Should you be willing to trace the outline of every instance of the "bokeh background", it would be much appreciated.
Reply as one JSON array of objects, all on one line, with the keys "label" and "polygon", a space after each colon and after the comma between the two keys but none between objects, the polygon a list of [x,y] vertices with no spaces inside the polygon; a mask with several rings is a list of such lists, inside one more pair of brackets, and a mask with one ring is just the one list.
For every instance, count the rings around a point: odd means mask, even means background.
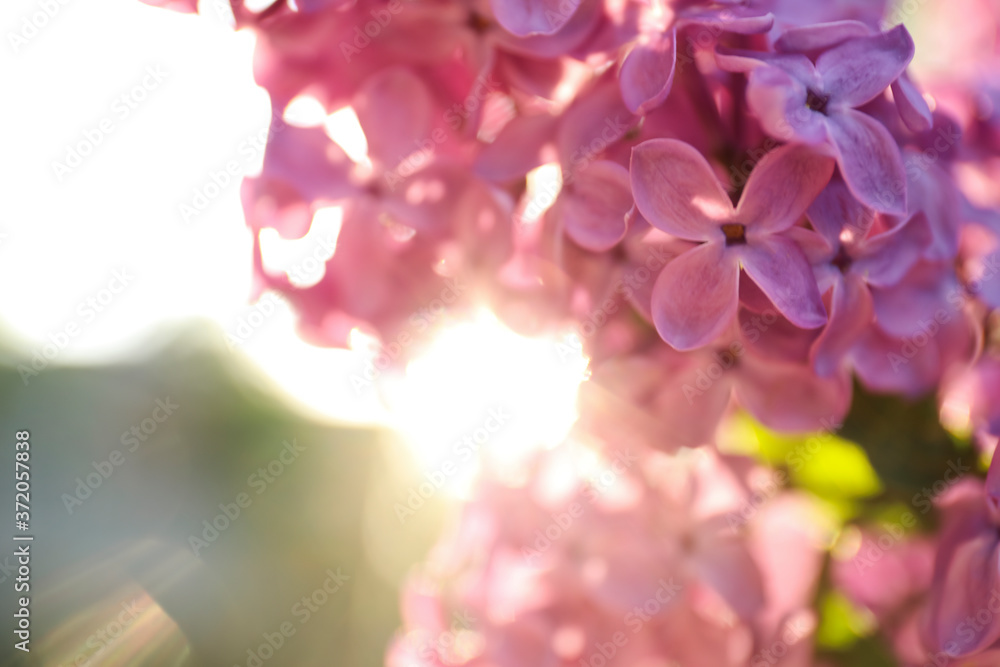
[{"label": "bokeh background", "polygon": [[[486,313],[473,322],[437,322],[443,342],[388,393],[358,382],[372,362],[363,340],[352,350],[321,350],[299,341],[286,304],[271,296],[251,305],[251,242],[239,204],[239,179],[259,170],[272,110],[251,76],[252,35],[233,31],[209,0],[201,16],[179,15],[130,0],[4,0],[0,13],[0,91],[0,434],[0,527],[0,582],[4,633],[0,665],[377,665],[399,623],[398,590],[408,571],[422,559],[456,507],[473,467],[414,503],[407,498],[491,410],[508,409],[516,423],[488,446],[516,448],[526,431],[557,440],[574,418],[574,391],[584,376],[582,359],[566,360],[566,350],[552,341],[527,341],[505,331]],[[951,459],[973,455],[966,441],[938,426],[933,400],[911,404],[865,397],[856,389],[865,413],[852,412],[842,435],[799,471],[794,482],[823,498],[832,515],[831,544],[843,519],[890,517]],[[9,565],[14,432],[32,432],[32,653],[24,657],[11,649],[12,572]],[[842,665],[893,664],[869,636],[871,619],[834,594],[824,594],[819,645]],[[265,240],[265,259],[308,282],[318,280],[338,222],[333,216],[300,241]],[[918,42],[915,74],[926,77],[948,59],[948,45],[921,28],[947,20],[917,4],[903,18]],[[777,462],[806,441],[778,437],[745,420],[734,424],[731,446]],[[191,540],[244,492],[251,501],[196,556]],[[349,117],[329,121],[345,148],[361,151]],[[296,630],[265,660],[257,650],[287,622]],[[288,122],[313,122],[307,106],[284,111]],[[911,457],[915,441],[925,455]]]},{"label": "bokeh background", "polygon": [[[28,428],[32,436],[32,653],[24,657],[12,649],[13,574],[10,570],[13,525],[5,529],[0,565],[3,635],[0,664],[67,665],[238,665],[286,621],[297,629],[268,665],[376,665],[399,622],[397,587],[410,566],[421,558],[441,526],[444,502],[435,496],[403,525],[392,507],[418,479],[413,450],[385,428],[378,394],[354,391],[347,374],[361,368],[358,356],[308,347],[295,338],[291,314],[280,301],[250,305],[251,245],[239,205],[239,179],[259,169],[271,113],[266,94],[253,84],[250,67],[253,38],[233,31],[217,13],[186,17],[129,0],[74,0],[48,3],[14,1],[0,6],[0,85],[8,93],[1,117],[0,314],[0,429],[5,470],[0,488],[5,510],[13,511],[13,431]],[[253,502],[196,558],[188,541],[242,492]],[[62,494],[78,494],[77,486],[117,449],[125,459],[80,505],[68,510]],[[308,277],[317,269],[313,239],[274,251]],[[248,486],[249,475],[278,459],[288,441],[304,450],[268,484]],[[327,583],[328,570],[348,578],[315,612],[300,603]],[[178,405],[150,434],[141,430],[159,401]],[[122,435],[137,425],[144,440],[132,452]],[[198,193],[208,196],[193,217],[182,214]],[[223,183],[217,175],[235,159],[239,174]],[[94,146],[78,163],[69,154],[82,144]]]}]

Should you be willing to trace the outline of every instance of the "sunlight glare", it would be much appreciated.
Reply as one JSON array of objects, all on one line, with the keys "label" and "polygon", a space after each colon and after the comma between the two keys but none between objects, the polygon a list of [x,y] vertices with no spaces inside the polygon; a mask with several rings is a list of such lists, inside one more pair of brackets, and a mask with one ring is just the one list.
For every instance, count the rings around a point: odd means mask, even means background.
[{"label": "sunlight glare", "polygon": [[290,101],[283,111],[283,120],[291,125],[299,127],[317,127],[324,124],[327,116],[326,111],[321,102],[314,97],[307,95],[299,95]]},{"label": "sunlight glare", "polygon": [[554,204],[563,186],[562,173],[559,163],[549,163],[535,168],[527,174],[526,183],[527,192],[526,194],[523,220],[531,222],[541,219],[542,215]]},{"label": "sunlight glare", "polygon": [[364,164],[368,159],[368,147],[367,140],[360,124],[358,117],[353,109],[349,106],[340,109],[329,115],[323,123],[326,133],[332,141],[340,146],[352,161],[358,164]]},{"label": "sunlight glare", "polygon": [[244,7],[251,12],[256,13],[260,13],[267,9],[278,0],[243,0]]},{"label": "sunlight glare", "polygon": [[463,498],[479,466],[483,464],[515,477],[526,456],[540,449],[551,448],[563,440],[578,416],[576,405],[577,390],[584,377],[589,360],[577,349],[570,357],[559,351],[556,338],[527,338],[510,331],[491,313],[483,311],[473,320],[443,330],[427,349],[406,367],[405,378],[386,382],[385,394],[393,426],[405,437],[427,474],[444,472],[446,492]]},{"label": "sunlight glare", "polygon": [[[384,409],[376,392],[357,393],[346,374],[347,370],[361,367],[360,355],[354,351],[335,348],[321,348],[306,342],[296,332],[296,316],[291,307],[284,298],[269,292],[257,303],[266,302],[274,311],[268,316],[266,325],[259,328],[248,339],[240,342],[239,350],[248,355],[298,408],[314,419],[333,424],[343,424],[345,420],[372,425],[384,423],[386,419]],[[251,312],[258,306],[246,309]]]},{"label": "sunlight glare", "polygon": [[337,206],[321,208],[315,212],[308,232],[300,239],[283,239],[276,230],[269,228],[262,229],[260,233],[261,254],[265,269],[270,273],[285,272],[293,286],[300,288],[310,287],[318,283],[324,276],[326,263],[334,254],[343,218],[343,209]]}]

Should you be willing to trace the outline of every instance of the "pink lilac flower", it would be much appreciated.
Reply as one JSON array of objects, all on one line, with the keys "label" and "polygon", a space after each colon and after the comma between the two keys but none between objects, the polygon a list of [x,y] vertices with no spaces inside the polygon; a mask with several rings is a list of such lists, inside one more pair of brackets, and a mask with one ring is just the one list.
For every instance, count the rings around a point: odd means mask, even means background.
[{"label": "pink lilac flower", "polygon": [[[915,43],[885,0],[279,0],[262,9],[231,0],[236,28],[255,34],[253,75],[272,101],[272,119],[261,172],[242,181],[241,200],[254,243],[255,289],[279,292],[297,313],[300,335],[317,344],[344,348],[358,330],[388,345],[412,334],[411,316],[446,296],[450,311],[490,308],[505,325],[525,335],[574,333],[592,374],[579,393],[579,418],[565,444],[535,456],[514,480],[488,464],[454,528],[413,578],[402,598],[404,630],[386,656],[391,667],[599,666],[680,664],[689,667],[828,666],[813,657],[817,584],[823,570],[849,599],[873,612],[901,664],[1000,665],[1000,623],[978,616],[1000,584],[996,471],[982,485],[972,472],[939,499],[940,534],[901,542],[864,572],[854,566],[878,537],[866,528],[856,559],[827,566],[828,535],[818,537],[813,503],[796,492],[755,493],[775,471],[714,449],[722,427],[737,410],[783,434],[832,428],[866,395],[851,384],[906,400],[937,392],[945,419],[972,432],[982,456],[990,456],[1000,435],[1000,263],[1000,52],[996,38],[1000,9],[995,0],[925,0],[918,9],[934,19],[907,21],[928,57],[914,59]],[[315,284],[302,285],[264,261],[261,232],[302,239],[328,207],[343,216],[332,252]],[[315,99],[327,114],[349,108],[360,122],[369,153],[352,159],[322,126],[298,127],[281,121],[293,99]],[[543,185],[528,175],[543,165],[558,166],[562,183]],[[195,13],[194,0],[144,0],[147,4]],[[614,474],[610,486],[585,468],[597,460]],[[419,345],[407,345],[393,361],[405,365]]]},{"label": "pink lilac flower", "polygon": [[797,0],[751,0],[751,6],[774,13],[775,25],[771,35],[776,38],[796,27],[847,21],[858,22],[874,30],[885,19],[890,3],[885,0],[830,0],[826,2],[801,2]]},{"label": "pink lilac flower", "polygon": [[578,14],[594,14],[599,4],[591,0],[568,2],[561,0],[545,0],[538,2],[530,0],[492,0],[491,4],[498,22],[511,33],[523,37],[533,35],[550,35],[562,29]]},{"label": "pink lilac flower", "polygon": [[677,35],[686,28],[701,28],[699,36],[727,32],[741,34],[765,33],[773,24],[773,16],[769,13],[755,9],[739,1],[705,2],[688,0],[674,3],[669,10],[660,2],[652,2],[643,12],[639,20],[640,33],[622,61],[619,73],[623,98],[631,111],[637,114],[646,114],[664,101],[672,88],[677,62]]},{"label": "pink lilac flower", "polygon": [[984,356],[975,364],[964,370],[943,387],[942,396],[943,408],[964,413],[973,432],[1000,438],[1000,403],[994,399],[1000,387],[1000,359],[994,356]]},{"label": "pink lilac flower", "polygon": [[856,551],[847,557],[835,556],[832,561],[831,578],[836,590],[841,593],[859,610],[868,613],[878,633],[890,647],[901,665],[923,665],[928,658],[919,633],[921,616],[932,581],[937,542],[935,538],[918,533],[915,529],[915,513],[908,511],[895,520],[862,527],[850,540],[857,539]]},{"label": "pink lilac flower", "polygon": [[821,53],[814,62],[799,53],[775,54],[719,51],[720,66],[736,71],[748,71],[747,101],[768,134],[781,140],[828,146],[853,194],[865,205],[883,212],[901,214],[906,213],[905,174],[897,144],[882,124],[858,109],[882,93],[901,76],[913,56],[915,46],[904,26],[899,26],[885,33],[848,39]]},{"label": "pink lilac flower", "polygon": [[[816,509],[804,498],[786,495],[756,509],[745,529],[734,530],[728,517],[745,508],[755,470],[746,460],[722,458],[708,450],[697,450],[684,457],[652,456],[640,448],[624,455],[614,442],[608,442],[606,475],[574,473],[571,450],[564,445],[538,460],[524,489],[511,489],[487,479],[460,519],[456,531],[438,546],[423,573],[413,580],[404,596],[404,631],[389,653],[388,665],[572,665],[600,653],[606,665],[629,665],[658,660],[702,667],[745,665],[785,637],[791,645],[782,647],[780,666],[809,665],[814,619],[805,607],[815,590],[821,563],[818,533],[810,527]],[[464,630],[466,651],[428,642],[458,611],[475,620]],[[777,525],[783,526],[779,546],[772,542]]]},{"label": "pink lilac flower", "polygon": [[[853,38],[870,36],[878,31],[872,30],[865,22],[854,20],[842,20],[829,23],[818,23],[791,28],[785,32],[775,41],[774,46],[777,51],[783,53],[799,53],[814,59],[827,50]],[[906,69],[890,86],[901,119],[908,128],[914,132],[925,132],[933,126],[933,117],[926,100],[909,74]]]},{"label": "pink lilac flower", "polygon": [[481,152],[477,160],[477,172],[493,181],[507,181],[521,177],[550,158],[560,163],[562,184],[548,217],[575,242],[588,250],[605,251],[621,241],[628,229],[626,215],[633,205],[627,168],[604,157],[608,149],[621,139],[637,120],[624,105],[615,82],[606,78],[579,94],[574,103],[559,116],[540,114],[515,118],[503,128],[495,141]]},{"label": "pink lilac flower", "polygon": [[953,270],[949,266],[921,262],[914,266],[903,280],[893,287],[871,289],[877,323],[863,333],[851,353],[854,370],[862,382],[871,390],[917,397],[930,391],[947,376],[949,370],[960,367],[974,358],[979,351],[980,337],[975,319]]},{"label": "pink lilac flower", "polygon": [[814,344],[811,353],[813,363],[819,375],[828,376],[834,372],[858,339],[875,320],[875,308],[869,286],[884,288],[898,284],[918,261],[931,241],[930,231],[923,213],[919,213],[899,226],[889,229],[877,229],[870,212],[859,205],[840,179],[833,181],[814,201],[809,210],[809,220],[825,242],[824,250],[812,249],[821,292],[830,291],[830,321]]},{"label": "pink lilac flower", "polygon": [[[855,604],[873,613],[880,624],[894,624],[900,621],[899,615],[918,600],[930,587],[936,547],[934,540],[907,532],[907,527],[896,521],[860,530],[857,551],[848,558],[833,560],[832,578],[837,588]],[[914,515],[911,511],[908,523],[912,527]]]},{"label": "pink lilac flower", "polygon": [[621,354],[595,365],[593,376],[581,394],[581,424],[590,431],[606,436],[628,433],[634,439],[657,449],[713,443],[719,422],[738,405],[762,423],[781,432],[802,433],[826,429],[843,418],[850,404],[851,390],[849,376],[843,372],[827,378],[817,376],[808,364],[769,360],[743,345],[737,331],[731,330],[713,344],[688,353],[678,352],[658,341],[647,342],[645,348],[630,354]]},{"label": "pink lilac flower", "polygon": [[993,464],[985,486],[978,481],[964,480],[946,492],[940,503],[944,523],[934,569],[934,578],[921,626],[921,637],[929,655],[944,654],[951,658],[961,658],[1000,648],[1000,569],[998,562],[1000,543],[1000,496],[998,484],[998,465]]},{"label": "pink lilac flower", "polygon": [[645,142],[634,150],[631,164],[632,186],[638,210],[652,225],[679,238],[703,242],[671,262],[660,275],[653,290],[653,319],[662,338],[678,350],[690,350],[707,344],[732,322],[737,313],[740,269],[744,270],[787,318],[802,328],[817,328],[826,322],[826,314],[811,270],[798,245],[781,233],[795,225],[818,192],[826,185],[833,171],[833,161],[805,147],[794,145],[779,148],[765,156],[754,170],[738,205],[734,207],[705,158],[693,148],[677,140],[662,139]]}]

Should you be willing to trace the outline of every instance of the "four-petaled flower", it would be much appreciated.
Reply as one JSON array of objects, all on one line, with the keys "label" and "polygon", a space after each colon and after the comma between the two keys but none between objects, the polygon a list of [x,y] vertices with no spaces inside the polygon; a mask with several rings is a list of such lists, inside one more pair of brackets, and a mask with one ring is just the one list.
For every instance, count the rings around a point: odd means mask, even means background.
[{"label": "four-petaled flower", "polygon": [[831,178],[834,161],[803,145],[785,145],[765,155],[752,172],[739,204],[735,208],[705,158],[692,146],[670,138],[647,141],[632,150],[631,179],[637,209],[654,226],[674,236],[703,243],[679,256],[662,271],[653,288],[652,309],[654,323],[663,340],[681,351],[701,347],[720,334],[736,315],[741,267],[793,324],[808,330],[825,324],[826,314],[810,264],[795,242],[781,234],[800,219],[808,206]]},{"label": "four-petaled flower", "polygon": [[720,66],[731,71],[748,71],[747,100],[749,106],[769,134],[784,141],[827,146],[836,159],[844,179],[857,199],[871,208],[896,215],[906,215],[906,179],[899,148],[892,136],[882,123],[858,109],[880,95],[903,74],[914,53],[914,43],[905,28],[901,25],[888,32],[850,39],[824,51],[813,61],[801,53],[758,53],[719,50],[717,57]]}]

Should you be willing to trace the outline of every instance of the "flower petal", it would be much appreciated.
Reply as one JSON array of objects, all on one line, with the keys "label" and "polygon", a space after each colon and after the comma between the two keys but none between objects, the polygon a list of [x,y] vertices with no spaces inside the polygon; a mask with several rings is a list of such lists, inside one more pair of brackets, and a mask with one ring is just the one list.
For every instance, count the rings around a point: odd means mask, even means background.
[{"label": "flower petal", "polygon": [[678,350],[690,350],[706,345],[719,335],[732,321],[737,312],[739,271],[735,258],[728,253],[722,241],[704,244],[686,252],[668,264],[660,274],[653,288],[652,314],[655,326],[662,339]]},{"label": "flower petal", "polygon": [[[799,614],[814,598],[817,584],[826,561],[826,549],[823,544],[823,510],[815,499],[808,495],[793,491],[779,494],[760,506],[750,526],[750,545],[763,578],[768,608],[767,618],[777,619]],[[778,664],[784,667],[810,664],[810,657],[798,661],[781,660]],[[800,631],[793,634],[801,640],[808,639]],[[832,427],[829,423],[821,428],[827,431]]]},{"label": "flower petal", "polygon": [[775,17],[772,13],[755,8],[740,6],[729,6],[722,9],[713,9],[698,11],[687,10],[678,15],[677,27],[695,25],[707,27],[716,34],[722,31],[746,35],[763,33],[769,31],[774,24]]},{"label": "flower petal", "polygon": [[985,484],[985,488],[987,496],[987,508],[994,523],[1000,516],[1000,457],[993,457],[990,464]]},{"label": "flower petal", "polygon": [[767,64],[767,61],[763,55],[756,52],[728,48],[720,45],[716,47],[715,54],[716,63],[720,69],[725,71],[747,73]]},{"label": "flower petal", "polygon": [[488,180],[501,183],[515,180],[522,177],[532,169],[546,162],[545,148],[552,146],[550,139],[556,125],[556,118],[548,114],[537,114],[528,116],[519,116],[510,121],[499,133],[493,142],[484,146],[475,160],[474,169],[476,173]]},{"label": "flower petal", "polygon": [[[385,212],[392,221],[421,233],[439,238],[444,234],[455,231],[459,225],[468,221],[454,219],[456,207],[463,198],[479,194],[476,187],[478,183],[467,170],[456,164],[443,161],[434,161],[424,168],[392,183],[380,199]],[[484,214],[488,208],[483,205]]]},{"label": "flower petal", "polygon": [[835,281],[831,296],[829,322],[816,342],[811,353],[813,366],[817,374],[822,377],[829,377],[837,372],[848,352],[861,335],[874,322],[874,312],[871,295],[867,287],[861,279],[855,276],[848,275],[842,280]]},{"label": "flower petal", "polygon": [[270,227],[277,229],[283,238],[299,238],[309,230],[313,211],[341,199],[359,195],[359,189],[349,178],[354,165],[342,149],[327,136],[321,127],[300,128],[275,120],[271,127],[271,134],[266,147],[260,176],[246,178],[241,186],[241,196],[248,225],[255,229]]},{"label": "flower petal", "polygon": [[632,152],[630,168],[632,188],[638,210],[652,225],[675,236],[689,240],[704,241],[719,238],[719,225],[731,219],[734,210],[728,195],[702,154],[690,145],[674,139],[653,139],[636,146]]},{"label": "flower petal", "polygon": [[928,609],[923,630],[923,638],[929,650],[947,650],[949,656],[960,657],[977,653],[987,648],[1000,637],[1000,618],[991,613],[985,622],[969,622],[979,611],[992,609],[996,598],[1000,595],[1000,579],[998,565],[999,545],[995,527],[990,521],[980,493],[962,493],[969,484],[950,489],[946,510],[947,522],[941,535]]},{"label": "flower petal", "polygon": [[636,118],[624,104],[618,81],[609,78],[585,94],[578,97],[564,113],[556,135],[556,142],[564,178],[598,158],[609,148],[622,138],[632,125],[636,122]]},{"label": "flower petal", "polygon": [[853,196],[840,176],[834,176],[824,190],[820,192],[809,207],[806,214],[814,229],[835,249],[841,245],[841,234],[845,229],[849,231],[852,240],[859,240],[865,237],[873,224],[875,215],[873,211],[865,207]]},{"label": "flower petal", "polygon": [[923,213],[917,213],[903,224],[867,240],[851,267],[851,272],[862,277],[870,284],[880,287],[888,287],[898,283],[921,258],[933,238],[926,217]]},{"label": "flower petal", "polygon": [[906,176],[898,146],[892,136],[884,126],[873,118],[859,111],[848,109],[829,115],[825,120],[831,141],[836,151],[841,172],[852,193],[862,204],[883,212],[903,216],[906,211]]},{"label": "flower petal", "polygon": [[1000,280],[997,280],[998,276],[996,268],[997,264],[1000,260],[1000,254],[994,252],[982,258],[980,264],[982,268],[972,279],[978,281],[973,285],[978,288],[975,294],[978,299],[991,308],[1000,308]]},{"label": "flower petal", "polygon": [[694,354],[680,353],[661,343],[641,355],[623,357],[619,355],[595,365],[593,377],[581,387],[581,419],[587,431],[601,437],[648,442],[654,447],[670,450],[683,446],[692,447],[712,442],[715,430],[730,401],[731,393],[730,375],[724,374],[714,380],[707,378],[705,368],[717,360],[708,358],[707,352]]},{"label": "flower petal", "polygon": [[887,32],[876,35],[851,39],[823,53],[816,61],[816,67],[822,77],[825,93],[831,95],[831,104],[857,107],[867,103],[881,93],[903,73],[914,54],[914,42],[904,26],[900,25]]},{"label": "flower petal", "polygon": [[964,300],[964,291],[950,265],[923,262],[915,265],[901,281],[889,287],[871,286],[877,320],[881,329],[890,335],[899,338],[907,338],[919,333],[923,322],[938,327],[939,322],[935,322],[935,313],[940,318],[954,319]]},{"label": "flower petal", "polygon": [[763,66],[772,66],[782,70],[805,85],[819,85],[820,81],[819,75],[811,61],[803,55],[794,53],[790,54],[735,49],[719,45],[715,48],[715,61],[721,70],[748,73]]},{"label": "flower petal", "polygon": [[432,104],[431,94],[424,82],[404,66],[385,69],[367,79],[355,97],[353,105],[368,143],[369,156],[387,169],[392,169],[403,160],[420,149],[420,142],[426,139],[431,130]]},{"label": "flower petal", "polygon": [[748,354],[743,359],[743,371],[734,389],[737,401],[760,422],[778,431],[802,433],[819,430],[829,430],[831,423],[839,423],[850,405],[851,393],[851,383],[847,373],[839,373],[830,378],[818,378],[808,365],[792,364],[780,364],[770,360],[762,360]]},{"label": "flower petal", "polygon": [[782,231],[794,225],[803,215],[810,204],[829,182],[834,168],[835,160],[801,144],[787,144],[767,153],[757,164],[751,173],[735,214],[735,219],[747,225],[749,236]]},{"label": "flower petal", "polygon": [[784,141],[796,141],[813,144],[824,143],[827,139],[827,131],[823,115],[810,109],[807,105],[808,95],[806,85],[781,67],[763,66],[752,70],[748,78],[747,95],[748,105],[769,135]]},{"label": "flower petal", "polygon": [[927,103],[916,86],[905,71],[891,86],[894,100],[902,120],[909,129],[914,132],[923,132],[929,130],[933,125],[933,116]]},{"label": "flower petal", "polygon": [[887,393],[898,393],[911,397],[919,396],[932,388],[940,376],[941,356],[937,345],[933,344],[914,350],[907,340],[888,336],[877,324],[864,332],[850,353],[856,375],[868,390]]},{"label": "flower petal", "polygon": [[798,246],[792,241],[779,235],[773,235],[754,240],[744,246],[737,246],[742,267],[774,304],[777,309],[795,325],[805,329],[813,329],[826,323],[827,317],[812,269]]},{"label": "flower petal", "polygon": [[676,29],[669,32],[657,35],[637,44],[626,56],[619,71],[622,96],[629,110],[636,114],[644,115],[661,104],[666,98],[672,87],[676,63]]},{"label": "flower petal", "polygon": [[[603,17],[601,0],[577,0],[571,15],[554,33],[545,34],[539,33],[528,35],[514,34],[505,30],[493,31],[490,35],[491,40],[504,51],[534,59],[558,58],[579,47],[594,31],[595,27]],[[529,3],[537,0],[520,0]]]},{"label": "flower petal", "polygon": [[550,35],[559,31],[572,17],[580,6],[580,2],[566,2],[562,0],[492,0],[491,5],[495,16],[500,25],[512,34],[523,37],[531,35]]},{"label": "flower petal", "polygon": [[[794,226],[782,233],[783,236],[792,240],[799,246],[808,261],[813,266],[817,277],[817,281],[822,287],[821,275],[826,273],[825,268],[836,268],[829,264],[837,254],[840,244],[827,241],[822,235],[806,227]],[[821,288],[821,292],[826,290]]]},{"label": "flower petal", "polygon": [[628,171],[619,164],[607,161],[598,161],[578,173],[576,178],[561,192],[561,209],[565,230],[572,240],[586,249],[598,252],[608,250],[624,238],[628,228],[626,217],[633,204]]},{"label": "flower petal", "polygon": [[824,23],[793,27],[782,34],[774,43],[775,50],[785,53],[808,53],[826,50],[849,39],[871,35],[872,29],[862,22],[854,20],[843,20]]},{"label": "flower petal", "polygon": [[909,213],[923,212],[926,216],[933,240],[925,250],[925,256],[932,261],[951,262],[958,252],[959,232],[963,222],[972,222],[970,218],[964,218],[960,199],[962,196],[951,173],[939,164],[929,163],[925,154],[914,148],[907,148],[903,154],[903,163],[907,178],[907,203]]},{"label": "flower petal", "polygon": [[745,543],[733,533],[729,531],[706,535],[696,549],[693,560],[693,567],[699,579],[710,586],[718,593],[741,618],[751,618],[764,604],[764,591],[759,570]]},{"label": "flower petal", "polygon": [[[671,236],[653,227],[651,228],[634,206],[627,216],[627,224],[630,230],[642,229],[644,224],[648,231],[638,233],[633,241],[626,237],[626,251],[628,258],[621,268],[624,275],[631,284],[632,290],[626,290],[626,297],[640,316],[651,324],[653,320],[651,311],[652,295],[655,279],[662,267],[680,255],[697,246],[698,244]],[[645,280],[637,280],[641,276],[649,276]]]},{"label": "flower petal", "polygon": [[741,280],[740,290],[741,306],[738,317],[742,342],[758,356],[779,361],[803,364],[808,361],[810,350],[822,330],[818,329],[806,330],[799,328],[777,313],[773,306],[762,293],[760,297],[767,306],[760,312],[756,312],[746,306],[745,298],[749,290],[760,291],[754,282],[748,278]]}]

